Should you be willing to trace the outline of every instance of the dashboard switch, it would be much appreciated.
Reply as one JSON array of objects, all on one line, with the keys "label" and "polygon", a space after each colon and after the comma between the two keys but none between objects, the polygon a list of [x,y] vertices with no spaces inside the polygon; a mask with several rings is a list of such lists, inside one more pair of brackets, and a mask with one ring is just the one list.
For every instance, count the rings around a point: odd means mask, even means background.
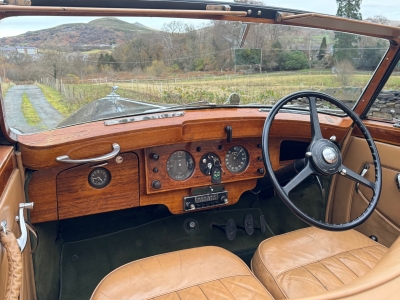
[{"label": "dashboard switch", "polygon": [[160,189],[161,187],[161,182],[158,180],[154,180],[152,183],[152,187],[155,189]]},{"label": "dashboard switch", "polygon": [[227,142],[230,143],[231,143],[232,139],[232,127],[228,125],[228,126],[225,127],[225,131],[227,134]]}]

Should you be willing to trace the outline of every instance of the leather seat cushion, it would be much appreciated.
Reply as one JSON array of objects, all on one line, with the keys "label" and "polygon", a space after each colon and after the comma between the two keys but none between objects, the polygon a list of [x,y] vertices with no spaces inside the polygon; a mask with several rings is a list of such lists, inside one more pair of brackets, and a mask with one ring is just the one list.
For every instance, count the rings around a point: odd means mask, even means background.
[{"label": "leather seat cushion", "polygon": [[275,299],[294,298],[300,298],[314,295],[338,288],[351,282],[355,279],[362,276],[369,270],[374,267],[386,252],[387,248],[377,243],[358,232],[353,230],[342,232],[331,232],[318,229],[314,227],[306,228],[271,238],[264,241],[260,244],[252,260],[252,270],[256,276],[270,292]]},{"label": "leather seat cushion", "polygon": [[138,300],[142,299],[173,300],[194,299],[198,300],[207,299],[259,299],[268,300],[273,299],[265,288],[254,276],[246,264],[235,255],[221,248],[209,246],[178,251],[155,256],[132,262],[120,267],[109,274],[100,282],[93,294],[91,299],[101,300],[110,299],[133,299]]}]

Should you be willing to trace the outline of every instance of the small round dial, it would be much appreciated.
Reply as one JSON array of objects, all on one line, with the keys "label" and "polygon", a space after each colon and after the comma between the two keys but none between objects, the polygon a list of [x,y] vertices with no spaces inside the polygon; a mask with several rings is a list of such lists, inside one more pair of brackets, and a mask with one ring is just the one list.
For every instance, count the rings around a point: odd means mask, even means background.
[{"label": "small round dial", "polygon": [[226,155],[225,158],[225,163],[226,167],[230,172],[234,173],[238,173],[244,171],[247,167],[249,163],[249,158],[247,150],[244,147],[240,146],[233,146],[228,150]]},{"label": "small round dial", "polygon": [[183,151],[177,151],[172,153],[168,159],[166,167],[168,175],[173,179],[179,181],[185,180],[189,178],[193,174],[195,166],[193,158],[189,152]]},{"label": "small round dial", "polygon": [[93,187],[99,189],[106,187],[110,182],[111,180],[111,174],[108,169],[101,167],[99,167],[94,169],[89,173],[88,180],[89,184]]},{"label": "small round dial", "polygon": [[211,171],[215,164],[216,165],[221,165],[220,160],[220,159],[217,154],[213,153],[210,152],[205,154],[201,157],[199,165],[201,172],[205,175],[211,175]]}]

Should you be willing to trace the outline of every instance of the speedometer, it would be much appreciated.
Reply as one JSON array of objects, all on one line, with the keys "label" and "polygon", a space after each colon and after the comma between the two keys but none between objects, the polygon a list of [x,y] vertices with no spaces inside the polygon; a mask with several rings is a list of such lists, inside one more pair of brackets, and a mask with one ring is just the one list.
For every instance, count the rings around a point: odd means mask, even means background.
[{"label": "speedometer", "polygon": [[230,172],[234,173],[238,173],[244,171],[247,167],[249,163],[249,158],[247,150],[244,147],[240,146],[233,146],[228,150],[226,155],[225,158],[225,163],[226,167]]},{"label": "speedometer", "polygon": [[179,181],[185,180],[189,178],[193,174],[194,170],[194,162],[193,158],[189,152],[183,151],[177,151],[172,153],[168,159],[166,167],[168,175],[173,179]]}]

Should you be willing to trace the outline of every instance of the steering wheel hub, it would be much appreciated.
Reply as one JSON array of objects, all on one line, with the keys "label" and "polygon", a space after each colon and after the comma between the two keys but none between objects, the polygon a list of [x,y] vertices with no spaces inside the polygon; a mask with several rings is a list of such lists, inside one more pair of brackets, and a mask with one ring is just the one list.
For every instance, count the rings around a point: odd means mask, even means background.
[{"label": "steering wheel hub", "polygon": [[336,173],[339,169],[342,163],[340,152],[336,145],[330,141],[325,139],[321,139],[313,143],[311,147],[313,165],[316,170],[321,173],[325,175],[332,175]]},{"label": "steering wheel hub", "polygon": [[338,158],[338,154],[333,148],[329,147],[325,147],[322,152],[323,157],[326,162],[330,164],[337,162]]}]

